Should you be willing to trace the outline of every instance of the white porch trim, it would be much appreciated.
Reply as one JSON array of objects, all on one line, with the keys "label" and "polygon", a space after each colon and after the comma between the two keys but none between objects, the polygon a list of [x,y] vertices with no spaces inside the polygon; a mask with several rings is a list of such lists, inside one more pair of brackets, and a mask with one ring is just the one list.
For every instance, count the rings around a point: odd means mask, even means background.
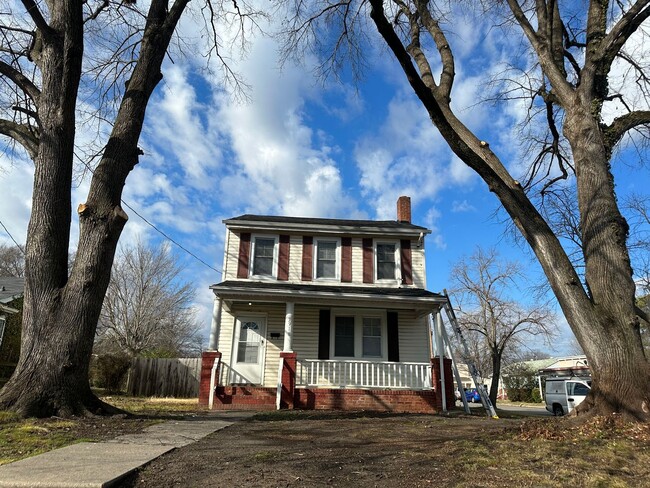
[{"label": "white porch trim", "polygon": [[298,359],[296,370],[296,387],[351,388],[369,388],[392,389],[422,390],[431,389],[431,364],[427,363],[347,360],[324,360]]}]

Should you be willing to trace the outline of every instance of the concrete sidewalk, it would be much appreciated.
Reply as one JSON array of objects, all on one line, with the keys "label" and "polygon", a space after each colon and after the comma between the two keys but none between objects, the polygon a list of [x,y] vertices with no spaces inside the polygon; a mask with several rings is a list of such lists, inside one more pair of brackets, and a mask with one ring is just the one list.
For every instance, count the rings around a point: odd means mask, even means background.
[{"label": "concrete sidewalk", "polygon": [[255,412],[233,412],[229,411],[203,417],[169,421],[146,428],[142,433],[125,435],[109,441],[94,443],[86,442],[72,445],[18,461],[0,467],[0,488],[10,487],[14,488],[33,487],[62,488],[100,488],[112,486],[128,474],[159,456],[173,449],[187,445],[236,422],[251,417]]}]

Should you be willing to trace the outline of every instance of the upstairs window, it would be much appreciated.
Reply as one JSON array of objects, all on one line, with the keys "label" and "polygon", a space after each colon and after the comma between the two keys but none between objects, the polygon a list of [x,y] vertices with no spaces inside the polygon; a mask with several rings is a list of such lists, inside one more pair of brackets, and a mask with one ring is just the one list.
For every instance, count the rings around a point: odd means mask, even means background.
[{"label": "upstairs window", "polygon": [[255,237],[253,241],[253,248],[252,253],[253,257],[252,276],[275,277],[275,269],[277,269],[277,265],[276,247],[277,239],[273,237]]},{"label": "upstairs window", "polygon": [[316,240],[316,264],[315,275],[316,279],[337,279],[339,266],[337,265],[338,261],[338,253],[339,243],[335,240]]},{"label": "upstairs window", "polygon": [[376,248],[376,276],[377,280],[395,280],[396,278],[397,261],[396,257],[397,251],[397,247],[395,243],[377,243]]}]

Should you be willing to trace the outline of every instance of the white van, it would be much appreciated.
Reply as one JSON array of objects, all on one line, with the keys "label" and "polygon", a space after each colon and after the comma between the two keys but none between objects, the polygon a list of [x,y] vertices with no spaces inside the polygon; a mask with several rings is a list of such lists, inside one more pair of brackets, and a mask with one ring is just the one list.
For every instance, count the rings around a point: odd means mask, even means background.
[{"label": "white van", "polygon": [[567,377],[546,378],[545,399],[547,410],[557,416],[561,416],[569,413],[585,399],[591,388],[591,378]]}]

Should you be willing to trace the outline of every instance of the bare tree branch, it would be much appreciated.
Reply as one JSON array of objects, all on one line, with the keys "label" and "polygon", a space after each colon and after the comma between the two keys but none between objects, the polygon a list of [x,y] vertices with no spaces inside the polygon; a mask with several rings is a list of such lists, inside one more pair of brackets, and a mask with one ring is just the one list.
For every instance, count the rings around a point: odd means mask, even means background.
[{"label": "bare tree branch", "polygon": [[12,81],[32,100],[37,108],[40,97],[40,91],[32,81],[17,69],[10,65],[0,60],[0,73]]},{"label": "bare tree branch", "polygon": [[8,120],[0,119],[0,133],[11,138],[20,144],[27,151],[31,158],[34,158],[38,150],[39,142],[37,137],[29,126]]}]

